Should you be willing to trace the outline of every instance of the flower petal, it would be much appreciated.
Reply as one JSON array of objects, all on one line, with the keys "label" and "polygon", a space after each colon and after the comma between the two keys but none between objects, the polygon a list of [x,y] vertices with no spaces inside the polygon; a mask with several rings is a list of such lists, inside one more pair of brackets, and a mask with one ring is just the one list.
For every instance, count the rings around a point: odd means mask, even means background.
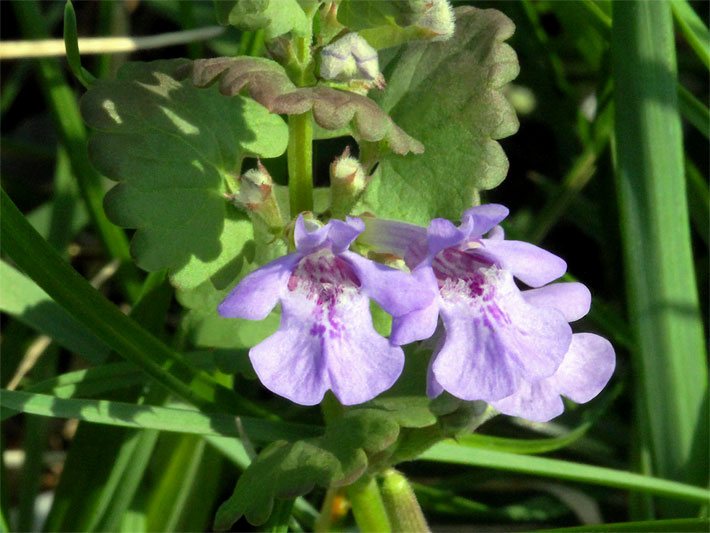
[{"label": "flower petal", "polygon": [[465,211],[462,217],[462,221],[468,218],[471,219],[472,225],[471,235],[478,237],[488,232],[508,216],[509,212],[508,208],[499,204],[486,204],[473,207]]},{"label": "flower petal", "polygon": [[468,238],[470,227],[462,228],[458,228],[449,221],[445,219],[438,218],[432,220],[429,225],[427,231],[428,251],[431,256],[435,255],[446,248],[457,246]]},{"label": "flower petal", "polygon": [[327,362],[322,349],[322,339],[318,332],[317,324],[319,315],[316,303],[299,291],[287,292],[282,300],[282,313],[280,327],[278,331],[251,349],[249,356],[255,371],[263,385],[273,392],[301,405],[314,405],[320,403],[325,393],[330,387],[330,379],[327,369]]},{"label": "flower petal", "polygon": [[587,287],[581,283],[575,282],[563,282],[552,284],[536,289],[522,291],[523,298],[531,305],[537,307],[551,307],[560,311],[568,322],[572,322],[578,320],[583,317],[589,312],[591,304],[591,294]]},{"label": "flower petal", "polygon": [[476,252],[492,257],[503,269],[511,271],[515,277],[532,287],[539,287],[557,279],[565,273],[567,266],[565,261],[559,257],[534,245],[520,241],[498,240],[483,239],[484,247]]},{"label": "flower petal", "polygon": [[561,313],[551,308],[534,308],[524,301],[509,272],[493,267],[486,272],[485,291],[478,297],[472,298],[463,293],[457,293],[457,287],[443,287],[440,311],[446,330],[446,339],[433,364],[433,371],[438,382],[451,394],[465,400],[495,401],[511,395],[523,380],[533,381],[552,375],[558,367],[571,342],[571,330]]},{"label": "flower petal", "polygon": [[442,394],[444,390],[443,386],[438,382],[434,373],[432,369],[434,358],[432,358],[428,367],[427,376],[427,382],[426,393],[429,398],[435,398]]},{"label": "flower petal", "polygon": [[584,403],[589,401],[600,393],[612,376],[615,368],[615,352],[610,342],[602,337],[591,333],[580,333],[573,335],[570,347],[560,367],[551,379],[557,391],[578,403]]},{"label": "flower petal", "polygon": [[415,255],[419,257],[426,255],[427,246],[426,241],[427,234],[425,228],[411,224],[397,221],[382,219],[370,216],[362,217],[366,227],[363,233],[359,236],[358,241],[365,245],[374,251],[380,253],[392,254],[404,258],[414,249],[416,249]]},{"label": "flower petal", "polygon": [[373,326],[367,297],[362,294],[357,294],[350,298],[339,301],[328,317],[328,323],[323,334],[324,351],[331,388],[336,396],[343,405],[363,404],[391,387],[401,374],[404,364],[404,354],[401,348],[392,344],[376,332]]},{"label": "flower petal", "polygon": [[438,290],[437,281],[431,268],[425,265],[421,266],[413,271],[411,275],[421,282],[423,286],[428,286],[435,296],[430,304],[423,308],[393,319],[392,326],[392,331],[390,337],[391,342],[397,345],[404,345],[415,341],[429,339],[434,333],[438,323],[439,310],[438,299]]},{"label": "flower petal", "polygon": [[366,227],[360,218],[348,217],[347,222],[335,219],[331,220],[325,226],[319,226],[316,222],[305,219],[301,213],[296,221],[294,229],[294,239],[298,251],[305,255],[325,246],[329,245],[334,253],[338,254],[348,249],[350,245]]},{"label": "flower petal", "polygon": [[497,225],[491,229],[488,233],[486,237],[487,239],[498,240],[505,240],[505,231],[501,226]]},{"label": "flower petal", "polygon": [[328,225],[321,226],[316,222],[305,218],[300,213],[294,225],[294,240],[298,251],[304,255],[313,252],[323,245],[328,237],[329,229]]},{"label": "flower petal", "polygon": [[346,223],[340,220],[334,219],[327,223],[327,227],[329,227],[329,233],[328,237],[331,243],[332,249],[335,254],[339,254],[347,250],[352,242],[364,231],[365,227],[364,223],[361,219],[354,217],[348,217]]},{"label": "flower petal", "polygon": [[439,306],[434,300],[430,305],[424,308],[410,313],[401,317],[394,317],[392,324],[392,331],[390,337],[391,342],[397,345],[405,345],[413,342],[430,338],[434,333],[437,327],[439,312]]},{"label": "flower petal", "polygon": [[396,317],[424,308],[433,300],[436,294],[432,288],[410,274],[372,261],[352,252],[346,251],[339,255],[349,263],[360,282],[362,292],[374,300],[388,313]]},{"label": "flower petal", "polygon": [[218,311],[221,316],[228,318],[241,318],[253,320],[262,320],[269,314],[276,305],[282,292],[286,288],[291,272],[301,257],[300,254],[289,254],[267,264],[251,273],[241,280],[237,285],[221,303],[218,307]]},{"label": "flower petal", "polygon": [[534,383],[521,382],[520,386],[514,394],[501,400],[491,402],[492,406],[500,412],[507,415],[514,416],[537,422],[546,422],[562,414],[564,410],[564,404],[558,392],[548,383],[550,379],[544,379]]}]

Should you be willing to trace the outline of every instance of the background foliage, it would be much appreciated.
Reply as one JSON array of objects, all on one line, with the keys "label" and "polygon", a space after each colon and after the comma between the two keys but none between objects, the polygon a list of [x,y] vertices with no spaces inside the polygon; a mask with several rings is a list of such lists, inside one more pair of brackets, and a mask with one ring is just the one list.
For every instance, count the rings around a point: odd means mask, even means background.
[{"label": "background foliage", "polygon": [[[211,529],[218,508],[236,488],[242,499],[223,512],[245,515],[268,529],[314,529],[321,504],[337,528],[353,527],[345,489],[326,494],[322,486],[351,481],[362,471],[364,453],[412,459],[431,443],[416,430],[432,426],[432,413],[398,390],[398,403],[371,404],[348,414],[347,431],[332,426],[323,436],[320,411],[297,407],[267,393],[255,379],[244,350],[274,330],[277,316],[258,324],[221,320],[213,310],[237,275],[285,251],[275,246],[255,254],[254,231],[244,215],[223,201],[224,181],[262,156],[277,183],[286,184],[287,132],[284,120],[243,95],[227,101],[217,88],[199,89],[176,79],[181,58],[264,54],[264,36],[306,31],[302,20],[272,13],[265,30],[228,28],[217,37],[130,55],[131,61],[164,59],[161,82],[148,88],[126,81],[147,76],[123,54],[85,56],[82,64],[100,80],[87,95],[62,58],[3,60],[1,93],[2,259],[0,265],[2,445],[0,528],[10,530],[194,531]],[[703,331],[708,329],[708,58],[707,3],[585,2],[470,2],[477,8],[495,7],[509,17],[465,18],[469,33],[496,43],[494,50],[478,50],[475,43],[451,42],[436,52],[417,42],[380,53],[388,90],[370,94],[404,132],[400,133],[381,117],[371,122],[369,151],[390,145],[359,208],[423,223],[432,216],[455,217],[474,194],[512,207],[506,230],[512,237],[539,243],[566,258],[571,275],[589,285],[595,297],[593,310],[580,326],[612,339],[619,365],[610,387],[596,400],[544,425],[497,416],[471,435],[438,444],[399,468],[408,476],[431,527],[494,527],[523,531],[626,521],[608,530],[707,531],[708,435],[707,365]],[[147,35],[212,26],[216,20],[212,3],[144,0],[137,2],[87,2],[76,4],[79,35]],[[3,41],[62,36],[63,2],[0,2]],[[354,139],[332,136],[326,112],[314,146],[316,186],[328,185],[328,164]],[[276,457],[280,465],[294,456],[302,474],[277,480],[267,463]],[[439,405],[436,414],[447,419],[434,441],[456,427],[456,406]],[[255,469],[240,477],[258,447],[274,441]],[[423,355],[411,347],[407,372],[414,372]],[[420,150],[406,133],[426,146],[424,155],[397,155]],[[221,135],[194,135],[194,124]],[[223,2],[218,16],[230,20],[229,2]],[[259,135],[245,138],[240,120]],[[168,94],[170,106],[149,106]],[[473,61],[489,71],[460,68]],[[353,454],[339,456],[345,438]],[[254,529],[244,519],[233,530]],[[101,108],[107,93],[115,106]],[[181,183],[201,184],[186,191]]]}]

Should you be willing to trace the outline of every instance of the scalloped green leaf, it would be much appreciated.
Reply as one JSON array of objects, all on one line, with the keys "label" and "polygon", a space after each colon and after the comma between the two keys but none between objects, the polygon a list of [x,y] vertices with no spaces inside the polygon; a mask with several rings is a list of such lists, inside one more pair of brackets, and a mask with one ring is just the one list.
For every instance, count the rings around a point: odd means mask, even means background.
[{"label": "scalloped green leaf", "polygon": [[388,86],[378,103],[401,127],[422,141],[426,149],[424,155],[399,157],[383,156],[376,174],[359,207],[383,217],[397,218],[425,225],[433,217],[458,219],[462,211],[477,201],[478,191],[494,188],[505,178],[509,163],[497,140],[517,132],[518,122],[513,109],[502,93],[502,87],[518,75],[519,69],[516,53],[504,41],[514,33],[514,23],[495,9],[456,8],[456,34],[446,42],[412,43],[401,46],[384,71]]},{"label": "scalloped green leaf", "polygon": [[380,0],[343,0],[338,7],[337,17],[339,22],[353,31],[390,25],[406,26],[409,22],[409,18],[415,11],[408,0],[396,0],[384,2]]},{"label": "scalloped green leaf", "polygon": [[420,153],[424,150],[421,143],[407,134],[370,98],[353,93],[322,86],[298,88],[292,83],[282,66],[268,59],[248,57],[222,58],[195,60],[191,68],[187,66],[180,68],[181,75],[191,75],[193,83],[199,87],[207,87],[216,82],[221,93],[228,96],[237,95],[245,89],[253,99],[262,104],[273,113],[284,114],[301,114],[312,110],[315,123],[328,130],[339,130],[349,126],[355,139],[370,142],[384,141],[395,154]]},{"label": "scalloped green leaf", "polygon": [[275,332],[279,324],[279,312],[273,312],[263,321],[251,321],[247,320],[221,317],[217,312],[217,306],[227,295],[236,283],[236,281],[226,288],[220,289],[215,288],[213,282],[209,280],[196,287],[184,290],[178,290],[176,294],[178,300],[188,311],[184,318],[184,325],[191,341],[195,346],[215,348],[250,348]]},{"label": "scalloped green leaf", "polygon": [[242,30],[256,30],[263,29],[267,39],[271,39],[290,32],[300,35],[307,33],[309,23],[304,11],[296,0],[215,0],[215,6],[217,18],[220,24],[234,26]]},{"label": "scalloped green leaf", "polygon": [[100,80],[82,97],[81,106],[84,121],[94,129],[89,148],[92,164],[106,176],[119,182],[105,197],[105,207],[109,218],[119,226],[137,229],[130,247],[137,264],[148,272],[169,268],[174,284],[182,288],[195,287],[212,277],[225,276],[225,271],[238,272],[245,248],[253,238],[251,223],[223,198],[245,157],[277,157],[285,151],[288,140],[288,130],[284,121],[250,98],[239,96],[226,98],[215,89],[197,89],[188,82],[176,80],[175,70],[188,63],[185,59],[129,64],[122,68],[117,80]]},{"label": "scalloped green leaf", "polygon": [[258,526],[266,522],[271,514],[275,498],[291,498],[305,494],[317,486],[324,487],[349,485],[360,477],[367,469],[369,456],[382,452],[395,442],[399,433],[399,425],[385,413],[376,410],[359,408],[348,411],[343,416],[328,426],[324,436],[295,442],[278,441],[265,448],[240,477],[231,497],[219,507],[215,521],[215,530],[225,530],[244,515],[250,523]]}]

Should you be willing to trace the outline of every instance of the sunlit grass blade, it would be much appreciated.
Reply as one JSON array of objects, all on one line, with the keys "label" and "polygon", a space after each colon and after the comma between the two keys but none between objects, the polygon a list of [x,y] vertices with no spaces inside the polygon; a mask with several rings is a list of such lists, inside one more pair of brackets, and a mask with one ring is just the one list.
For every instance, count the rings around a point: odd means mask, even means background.
[{"label": "sunlit grass blade", "polygon": [[710,68],[710,32],[704,22],[694,10],[687,0],[669,0],[674,17],[680,29],[686,40],[698,57],[706,67]]},{"label": "sunlit grass blade", "polygon": [[93,364],[99,364],[106,359],[110,351],[107,345],[97,338],[91,330],[72,317],[67,311],[57,304],[39,287],[31,280],[3,261],[0,261],[0,277],[3,281],[3,289],[0,295],[0,311],[7,313],[33,329],[50,337],[62,346],[80,355]]},{"label": "sunlit grass blade", "polygon": [[[15,391],[2,390],[0,397],[0,405],[13,410],[37,415],[64,418],[75,418],[81,421],[124,427],[150,429],[191,434],[239,437],[235,416],[222,413],[206,413],[182,407],[161,407],[103,400],[62,399],[46,395]],[[267,442],[280,439],[294,440],[316,436],[321,432],[318,427],[294,423],[278,422],[246,417],[240,417],[245,433],[256,442]]]},{"label": "sunlit grass blade", "polygon": [[173,392],[198,406],[224,410],[228,412],[255,414],[261,416],[272,416],[259,406],[241,397],[219,384],[209,375],[196,369],[182,357],[125,315],[107,300],[64,261],[56,253],[36,232],[27,222],[3,190],[0,203],[3,215],[0,219],[0,234],[3,250],[58,303],[120,355],[139,366],[148,374]]},{"label": "sunlit grass blade", "polygon": [[[639,437],[650,442],[655,475],[705,486],[708,478],[708,453],[707,370],[705,339],[699,309],[690,239],[683,164],[683,141],[677,103],[676,61],[671,13],[668,2],[614,2],[612,41],[613,66],[615,77],[615,129],[617,182],[625,262],[628,306],[638,348],[632,352],[635,357],[640,416],[646,418],[650,434]],[[674,506],[666,512],[682,513],[681,506]]]},{"label": "sunlit grass blade", "polygon": [[447,442],[439,443],[422,454],[418,459],[422,460],[472,466],[529,474],[605,486],[634,491],[645,492],[701,504],[710,504],[710,491],[699,487],[623,471],[560,460],[526,455],[520,455],[481,449],[474,451],[467,447]]}]

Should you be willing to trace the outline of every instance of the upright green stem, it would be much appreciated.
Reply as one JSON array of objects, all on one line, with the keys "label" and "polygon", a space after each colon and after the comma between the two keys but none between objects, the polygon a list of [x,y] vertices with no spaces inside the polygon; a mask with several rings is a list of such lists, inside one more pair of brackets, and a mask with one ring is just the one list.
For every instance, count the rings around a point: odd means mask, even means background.
[{"label": "upright green stem", "polygon": [[347,488],[347,493],[351,503],[354,517],[359,529],[363,533],[375,532],[380,533],[390,533],[392,530],[379,488],[375,479],[369,475],[365,475],[352,485]]},{"label": "upright green stem", "polygon": [[303,114],[289,116],[289,142],[287,151],[289,179],[289,192],[291,216],[295,216],[304,211],[313,211],[313,193],[312,152],[313,130],[311,112],[307,112]]},{"label": "upright green stem", "polygon": [[[302,114],[289,116],[289,140],[287,152],[289,180],[289,191],[291,218],[304,211],[313,211],[313,174],[312,165],[313,153],[312,149],[313,137],[312,115],[310,111]],[[291,78],[297,86],[302,87],[314,84],[312,54],[311,56],[312,33],[309,26],[309,30],[305,35],[293,38],[293,45],[295,52],[295,66],[289,69]],[[316,8],[312,8],[306,11],[308,19],[312,20]]]}]

